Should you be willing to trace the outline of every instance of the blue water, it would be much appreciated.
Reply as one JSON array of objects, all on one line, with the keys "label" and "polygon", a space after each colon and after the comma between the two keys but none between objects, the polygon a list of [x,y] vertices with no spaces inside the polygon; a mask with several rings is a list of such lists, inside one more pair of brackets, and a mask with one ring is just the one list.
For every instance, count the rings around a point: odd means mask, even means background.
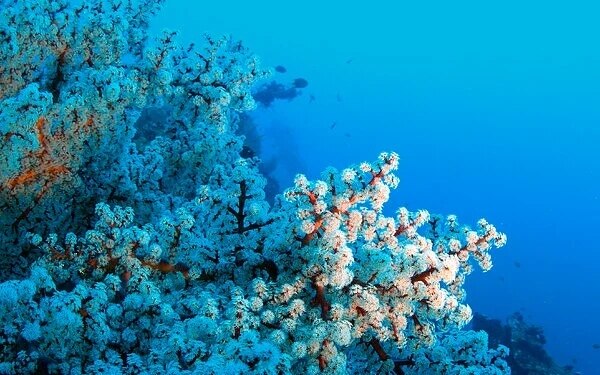
[{"label": "blue water", "polygon": [[487,274],[478,273],[468,280],[468,301],[475,311],[500,319],[520,310],[529,322],[543,327],[547,340],[546,348],[560,365],[570,364],[584,374],[600,374],[600,351],[592,346],[600,342],[600,290],[598,233],[600,226],[600,50],[596,41],[600,35],[599,7],[576,1],[559,3],[535,1],[424,3],[397,1],[358,2],[309,0],[301,2],[259,1],[200,2],[169,0],[153,26],[156,30],[165,27],[181,30],[182,41],[199,40],[202,33],[232,34],[260,56],[265,66],[285,65],[287,72],[272,77],[283,83],[302,76],[310,84],[296,100],[278,102],[253,114],[261,126],[266,156],[276,156],[280,161],[277,176],[282,186],[289,186],[296,171],[315,177],[327,165],[341,167],[365,160],[373,160],[381,150],[396,151],[401,155],[400,184],[389,206],[405,205],[411,209],[425,208],[435,213],[456,213],[466,224],[483,216],[508,234],[509,244],[493,254],[495,267]]}]

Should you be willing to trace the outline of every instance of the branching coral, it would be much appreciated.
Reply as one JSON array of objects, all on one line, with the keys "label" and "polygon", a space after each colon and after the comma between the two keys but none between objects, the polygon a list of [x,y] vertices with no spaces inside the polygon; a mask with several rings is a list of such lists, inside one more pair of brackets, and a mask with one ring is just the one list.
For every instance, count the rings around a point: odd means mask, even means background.
[{"label": "branching coral", "polygon": [[[11,257],[21,257],[21,265],[31,261],[27,244],[22,241],[25,232],[33,229],[42,234],[57,232],[63,235],[69,230],[82,231],[92,224],[95,204],[100,201],[132,206],[141,220],[158,220],[164,211],[192,199],[198,187],[207,182],[214,165],[238,156],[242,142],[230,132],[235,128],[236,113],[252,107],[251,84],[265,73],[258,68],[258,60],[239,43],[226,38],[216,40],[207,36],[205,48],[181,47],[175,41],[175,32],[166,32],[152,44],[146,43],[149,18],[157,9],[162,1],[143,2],[112,0],[100,0],[70,3],[63,1],[6,1],[0,2],[0,30],[6,38],[0,38],[1,64],[0,81],[7,81],[0,90],[0,196],[2,240],[16,245],[8,251]],[[144,149],[139,151],[132,141],[135,131],[143,135],[147,130],[135,122],[145,107],[167,107],[169,114]],[[25,270],[3,260],[0,264],[0,275],[5,278],[9,273],[22,274]]]},{"label": "branching coral", "polygon": [[[433,218],[425,211],[410,212],[404,208],[399,209],[396,218],[385,217],[381,209],[398,180],[393,173],[398,163],[398,155],[383,153],[376,164],[365,164],[339,172],[332,170],[325,172],[323,180],[312,183],[300,175],[296,180],[296,186],[285,193],[295,214],[289,225],[289,235],[280,237],[283,242],[274,244],[275,249],[285,246],[285,241],[297,244],[283,254],[275,250],[271,254],[280,266],[281,279],[290,281],[277,303],[286,303],[295,297],[308,301],[319,311],[302,317],[303,323],[297,325],[304,333],[290,332],[289,337],[306,337],[316,359],[312,364],[325,372],[332,362],[336,366],[347,361],[343,351],[345,347],[365,345],[372,348],[382,362],[413,357],[412,353],[419,348],[434,345],[439,332],[460,328],[471,319],[470,308],[462,303],[464,276],[472,271],[468,263],[472,254],[485,270],[490,268],[488,249],[503,246],[507,238],[484,220],[479,221],[479,230],[473,231],[466,227],[458,228],[453,216],[447,225],[441,226],[438,218]],[[349,339],[340,340],[340,325],[351,327]],[[418,228],[430,226],[425,235],[419,234]]]}]

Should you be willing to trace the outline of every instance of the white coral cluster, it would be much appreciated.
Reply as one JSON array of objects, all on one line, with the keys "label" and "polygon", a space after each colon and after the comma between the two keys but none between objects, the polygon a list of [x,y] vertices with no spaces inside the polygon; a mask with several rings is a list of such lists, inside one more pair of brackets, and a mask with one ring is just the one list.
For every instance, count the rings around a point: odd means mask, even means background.
[{"label": "white coral cluster", "polygon": [[[296,238],[296,244],[289,251],[301,261],[281,261],[279,279],[295,278],[300,289],[288,287],[283,289],[285,297],[276,299],[277,305],[298,297],[311,300],[312,309],[294,318],[303,322],[293,331],[287,330],[296,341],[303,337],[310,338],[306,344],[314,366],[319,366],[322,371],[334,373],[338,363],[347,362],[346,353],[361,345],[371,347],[378,355],[383,369],[391,353],[409,353],[416,348],[433,346],[447,330],[457,331],[471,320],[471,309],[463,303],[462,285],[471,268],[467,260],[472,254],[485,271],[490,267],[488,250],[504,244],[506,236],[482,219],[478,224],[479,230],[458,227],[455,217],[449,217],[445,225],[424,210],[413,212],[401,207],[395,218],[385,216],[381,211],[390,189],[396,186],[398,180],[393,174],[398,162],[397,154],[382,154],[377,163],[362,163],[356,168],[348,168],[339,173],[332,169],[326,170],[322,180],[312,183],[302,175],[296,178],[295,187],[285,192],[291,216],[301,220],[290,221],[289,229],[294,234],[283,238]],[[349,327],[351,340],[340,340],[339,335],[345,331],[340,327]],[[334,330],[324,328],[327,322],[337,322]],[[289,259],[272,249],[275,259]],[[305,282],[298,282],[298,275],[303,275]]]}]

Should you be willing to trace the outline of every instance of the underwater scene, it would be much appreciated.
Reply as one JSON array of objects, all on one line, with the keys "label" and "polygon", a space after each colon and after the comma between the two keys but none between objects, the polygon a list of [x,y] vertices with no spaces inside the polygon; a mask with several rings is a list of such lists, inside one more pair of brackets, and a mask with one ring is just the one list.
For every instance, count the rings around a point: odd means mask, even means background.
[{"label": "underwater scene", "polygon": [[0,0],[0,374],[443,374],[600,375],[600,254],[596,236],[600,227],[600,93],[599,6],[591,2],[504,1],[500,2],[317,1],[63,0]]}]

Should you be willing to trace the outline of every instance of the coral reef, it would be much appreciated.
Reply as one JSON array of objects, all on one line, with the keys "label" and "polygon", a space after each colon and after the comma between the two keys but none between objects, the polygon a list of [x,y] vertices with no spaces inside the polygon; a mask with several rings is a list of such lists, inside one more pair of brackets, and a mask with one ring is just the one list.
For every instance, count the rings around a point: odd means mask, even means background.
[{"label": "coral reef", "polygon": [[257,159],[244,152],[243,139],[237,132],[241,112],[253,109],[252,85],[266,75],[255,57],[236,41],[206,37],[202,48],[177,45],[174,32],[166,32],[154,41],[147,36],[148,18],[157,11],[162,1],[98,0],[71,3],[65,0],[0,0],[0,194],[0,373],[109,373],[280,374],[284,373],[335,374],[362,372],[412,374],[509,373],[506,348],[488,349],[487,334],[461,329],[472,319],[462,286],[474,260],[485,272],[491,268],[490,249],[503,246],[507,237],[482,218],[474,229],[459,224],[455,216],[442,217],[400,207],[395,217],[384,216],[383,207],[397,183],[398,154],[382,153],[377,161],[340,170],[328,169],[318,182],[301,176],[270,206],[265,197],[265,179],[259,172]]},{"label": "coral reef", "polygon": [[500,320],[487,318],[483,315],[475,313],[471,324],[474,329],[487,331],[491,345],[504,345],[509,348],[510,354],[506,360],[509,364],[513,375],[534,375],[538,374],[557,375],[566,375],[575,374],[570,366],[561,367],[551,358],[544,348],[546,341],[542,327],[532,325],[526,322],[522,314],[517,312],[510,316],[504,325]]}]

